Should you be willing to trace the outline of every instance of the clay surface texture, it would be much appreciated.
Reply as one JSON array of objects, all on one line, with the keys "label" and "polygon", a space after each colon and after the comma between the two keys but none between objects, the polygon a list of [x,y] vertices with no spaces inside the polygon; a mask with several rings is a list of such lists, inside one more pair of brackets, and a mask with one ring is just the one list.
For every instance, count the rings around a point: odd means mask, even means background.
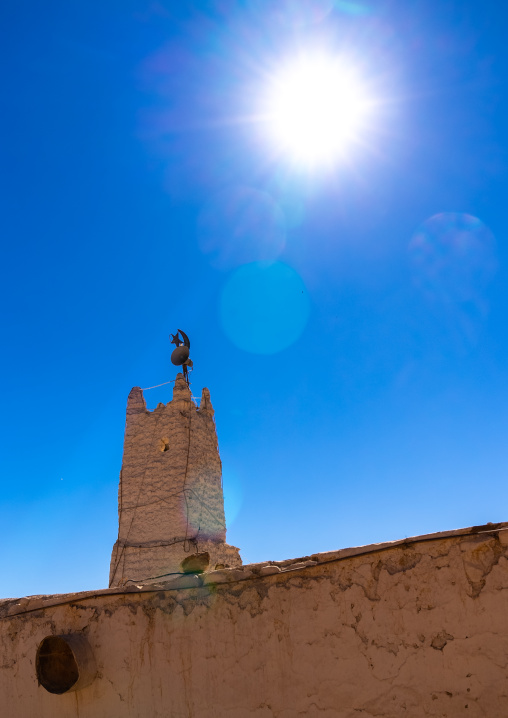
[{"label": "clay surface texture", "polygon": [[[11,718],[226,718],[318,716],[322,718],[460,717],[503,718],[508,715],[508,524],[497,524],[288,560],[172,577],[158,583],[63,596],[46,596],[0,601],[0,692],[3,714]],[[91,685],[73,693],[55,696],[37,684],[34,662],[37,647],[45,636],[81,632],[87,638],[97,665],[97,676]]]}]

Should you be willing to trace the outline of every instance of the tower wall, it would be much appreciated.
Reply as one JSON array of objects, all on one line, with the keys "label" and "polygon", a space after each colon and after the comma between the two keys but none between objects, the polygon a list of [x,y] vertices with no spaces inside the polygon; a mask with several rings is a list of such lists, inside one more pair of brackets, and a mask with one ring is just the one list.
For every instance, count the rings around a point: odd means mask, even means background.
[{"label": "tower wall", "polygon": [[124,450],[119,489],[119,537],[113,548],[110,573],[110,585],[122,585],[128,582],[138,582],[182,571],[182,561],[196,554],[210,554],[210,567],[242,565],[238,549],[225,543],[226,533],[221,468],[213,410],[208,389],[203,389],[200,408],[194,403],[183,375],[179,374],[175,382],[172,399],[167,405],[161,404],[152,412],[147,410],[142,391],[138,386],[132,389],[128,397]]}]

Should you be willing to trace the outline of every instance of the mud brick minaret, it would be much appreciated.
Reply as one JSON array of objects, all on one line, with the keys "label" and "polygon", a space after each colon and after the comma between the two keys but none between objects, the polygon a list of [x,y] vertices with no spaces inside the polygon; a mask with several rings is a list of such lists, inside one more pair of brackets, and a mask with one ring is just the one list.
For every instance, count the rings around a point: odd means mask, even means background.
[{"label": "mud brick minaret", "polygon": [[154,411],[147,410],[142,390],[138,387],[132,389],[128,398],[123,460],[119,488],[119,534],[112,552],[109,586],[120,586],[130,582],[148,582],[177,573],[242,565],[238,549],[225,543],[226,533],[221,467],[213,410],[208,389],[204,388],[199,408],[195,404],[182,374],[178,373],[173,392],[173,398],[167,405],[159,404]]}]

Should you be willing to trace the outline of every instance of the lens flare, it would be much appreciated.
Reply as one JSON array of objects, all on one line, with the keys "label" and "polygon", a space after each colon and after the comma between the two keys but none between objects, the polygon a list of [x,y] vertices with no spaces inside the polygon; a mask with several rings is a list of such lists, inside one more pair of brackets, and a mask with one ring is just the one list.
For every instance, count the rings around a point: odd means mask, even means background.
[{"label": "lens flare", "polygon": [[304,330],[310,311],[310,303],[306,288],[301,278],[292,268],[281,262],[268,263],[256,262],[242,266],[232,273],[223,289],[220,306],[220,312],[223,329],[231,341],[239,348],[252,353],[270,355],[281,351],[295,342]]},{"label": "lens flare", "polygon": [[362,82],[341,58],[321,55],[300,57],[292,64],[286,66],[272,79],[267,96],[267,117],[272,141],[279,150],[300,162],[307,164],[321,163],[336,160],[361,134],[372,106]]},{"label": "lens flare", "polygon": [[496,271],[495,240],[493,234],[479,218],[464,213],[444,212],[427,219],[418,229],[412,238],[409,247],[414,280],[416,285],[430,298],[447,303],[479,302],[482,292]]},{"label": "lens flare", "polygon": [[266,192],[244,186],[238,186],[225,189],[213,196],[202,209],[198,218],[197,227],[198,240],[200,249],[209,259],[212,266],[222,270],[227,270],[243,264],[255,261],[272,261],[278,258],[285,246],[286,234],[286,223],[283,211],[274,199]]},{"label": "lens flare", "polygon": [[464,347],[476,343],[481,327],[489,311],[488,285],[493,278],[497,268],[495,238],[487,226],[478,218],[464,213],[446,212],[427,219],[414,234],[409,245],[413,281],[426,298],[429,307],[438,312],[439,322],[447,324],[447,332]]}]

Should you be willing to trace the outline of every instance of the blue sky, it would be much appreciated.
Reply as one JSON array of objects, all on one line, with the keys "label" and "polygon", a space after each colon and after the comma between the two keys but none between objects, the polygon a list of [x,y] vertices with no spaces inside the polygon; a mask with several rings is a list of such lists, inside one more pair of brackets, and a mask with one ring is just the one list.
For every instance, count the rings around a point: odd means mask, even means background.
[{"label": "blue sky", "polygon": [[[0,521],[2,526],[0,597],[106,587],[111,549],[117,533],[117,494],[127,395],[132,386],[148,387],[174,378],[168,334],[181,327],[192,339],[192,393],[208,385],[214,403],[223,467],[229,542],[240,547],[245,562],[292,557],[508,518],[505,489],[508,460],[508,216],[507,207],[508,47],[505,36],[506,13],[498,2],[360,2],[247,0],[59,2],[18,1],[2,7],[1,185],[3,388]],[[264,86],[291,57],[318,49],[355,67],[377,103],[368,124],[338,160],[305,167],[275,148],[258,104]],[[170,385],[145,392],[149,407],[172,398]]]}]

